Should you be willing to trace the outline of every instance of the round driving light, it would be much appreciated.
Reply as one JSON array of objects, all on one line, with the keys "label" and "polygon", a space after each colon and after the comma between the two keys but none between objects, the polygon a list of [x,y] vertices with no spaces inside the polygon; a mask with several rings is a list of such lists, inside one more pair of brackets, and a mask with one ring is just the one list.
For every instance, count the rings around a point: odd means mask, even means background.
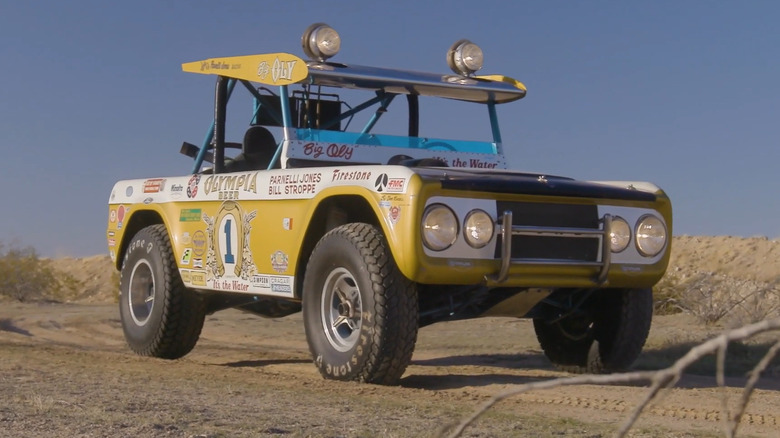
[{"label": "round driving light", "polygon": [[433,204],[427,207],[423,215],[422,224],[422,232],[423,242],[426,247],[434,251],[440,251],[449,248],[456,240],[458,233],[458,221],[451,209],[441,204]]},{"label": "round driving light", "polygon": [[335,55],[340,51],[340,37],[336,30],[324,23],[315,23],[307,28],[302,37],[301,42],[304,52],[308,57],[322,62]]},{"label": "round driving light", "polygon": [[471,75],[482,68],[483,62],[483,52],[479,46],[465,39],[456,42],[447,52],[447,61],[450,68],[457,74],[467,76]]},{"label": "round driving light", "polygon": [[635,233],[636,237],[636,244],[639,251],[643,256],[652,257],[660,253],[665,247],[667,239],[667,231],[663,222],[657,217],[650,215],[645,215],[638,222]]},{"label": "round driving light", "polygon": [[494,230],[494,221],[484,210],[472,210],[465,218],[463,231],[466,242],[473,248],[481,248],[487,245],[492,238]]},{"label": "round driving light", "polygon": [[611,252],[618,253],[626,249],[630,242],[631,236],[631,232],[629,224],[621,217],[614,217],[611,222],[610,231],[610,240]]}]

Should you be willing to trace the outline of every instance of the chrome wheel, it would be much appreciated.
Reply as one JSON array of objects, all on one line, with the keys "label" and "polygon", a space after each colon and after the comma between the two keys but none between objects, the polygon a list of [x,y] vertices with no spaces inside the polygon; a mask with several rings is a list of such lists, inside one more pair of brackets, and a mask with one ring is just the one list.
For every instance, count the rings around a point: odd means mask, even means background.
[{"label": "chrome wheel", "polygon": [[129,283],[129,292],[127,297],[131,316],[134,322],[139,326],[143,326],[148,322],[154,306],[155,290],[154,278],[152,273],[152,269],[148,262],[142,259],[137,262],[132,271]]},{"label": "chrome wheel", "polygon": [[344,268],[338,268],[330,272],[324,283],[321,304],[322,325],[327,338],[332,347],[341,352],[345,352],[353,348],[359,338],[362,322],[362,302],[359,289],[351,273]]}]

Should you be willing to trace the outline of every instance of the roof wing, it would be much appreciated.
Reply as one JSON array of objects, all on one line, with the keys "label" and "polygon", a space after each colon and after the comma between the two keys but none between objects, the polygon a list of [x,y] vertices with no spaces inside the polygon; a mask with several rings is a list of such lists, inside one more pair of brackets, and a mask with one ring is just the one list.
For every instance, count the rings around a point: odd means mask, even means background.
[{"label": "roof wing", "polygon": [[308,65],[311,84],[336,86],[348,88],[356,88],[382,90],[389,93],[410,94],[441,97],[481,103],[506,103],[522,98],[526,93],[526,88],[521,82],[505,76],[497,75],[470,77],[455,75],[447,75],[355,65],[347,65],[332,63],[321,63],[310,61]]},{"label": "roof wing", "polygon": [[214,58],[182,64],[182,70],[186,72],[217,75],[235,79],[243,80],[275,86],[294,84],[305,79],[309,73],[306,63],[301,59],[293,55],[285,53],[264,54],[230,57]]}]

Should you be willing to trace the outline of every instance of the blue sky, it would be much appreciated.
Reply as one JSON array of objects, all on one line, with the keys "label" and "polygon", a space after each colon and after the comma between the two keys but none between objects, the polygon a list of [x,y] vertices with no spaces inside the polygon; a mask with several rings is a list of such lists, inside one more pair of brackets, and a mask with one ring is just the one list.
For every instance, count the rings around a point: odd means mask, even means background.
[{"label": "blue sky", "polygon": [[310,24],[321,20],[335,27],[342,36],[341,62],[447,73],[444,53],[455,40],[465,37],[481,45],[485,53],[485,72],[512,76],[528,85],[527,98],[499,108],[505,148],[513,168],[594,180],[644,180],[656,183],[671,195],[675,216],[674,234],[780,237],[780,175],[780,60],[779,1],[590,1],[448,2],[196,1],[5,1],[0,4],[0,54],[3,84],[0,88],[0,152],[4,163],[0,178],[0,242],[34,246],[43,256],[84,256],[105,253],[106,204],[113,183],[121,179],[188,174],[192,161],[177,152],[182,140],[199,143],[212,116],[213,78],[181,73],[180,63],[212,57],[283,51],[300,55],[300,34]]}]

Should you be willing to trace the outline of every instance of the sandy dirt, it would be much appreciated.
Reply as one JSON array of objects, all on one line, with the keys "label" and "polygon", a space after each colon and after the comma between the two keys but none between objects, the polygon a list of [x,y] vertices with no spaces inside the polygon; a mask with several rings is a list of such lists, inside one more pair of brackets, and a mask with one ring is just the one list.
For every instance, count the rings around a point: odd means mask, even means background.
[{"label": "sandy dirt", "polygon": [[[0,436],[28,437],[49,436],[107,437],[154,436],[188,437],[277,436],[306,437],[437,436],[498,393],[524,383],[553,379],[569,375],[553,369],[540,351],[530,321],[505,318],[488,318],[435,324],[421,329],[413,360],[397,388],[323,380],[311,362],[299,314],[273,320],[231,310],[208,316],[199,342],[191,354],[175,362],[136,356],[125,346],[105,257],[62,261],[67,266],[85,266],[79,279],[89,290],[77,302],[52,304],[0,302]],[[468,437],[539,436],[610,437],[648,390],[641,384],[622,385],[566,387],[522,394],[499,403],[462,435]],[[675,389],[668,390],[644,412],[630,437],[688,437],[723,436],[721,390],[710,375],[687,374]],[[636,365],[640,370],[667,366],[681,353],[680,344],[688,345],[719,333],[723,327],[705,326],[688,314],[655,317],[647,348]],[[672,268],[682,277],[693,271],[716,271],[728,276],[751,275],[756,282],[777,283],[777,244],[773,241],[744,239],[728,242],[743,244],[762,257],[762,263],[741,262],[745,268],[730,270],[708,265],[707,253],[696,250],[698,238],[682,238],[675,251],[689,255],[673,259]],[[740,436],[780,436],[780,372],[776,368],[762,379],[740,427]],[[737,376],[727,379],[726,394],[733,409],[740,395],[745,378]],[[765,265],[774,264],[774,274]],[[773,248],[754,248],[766,244]]]}]

